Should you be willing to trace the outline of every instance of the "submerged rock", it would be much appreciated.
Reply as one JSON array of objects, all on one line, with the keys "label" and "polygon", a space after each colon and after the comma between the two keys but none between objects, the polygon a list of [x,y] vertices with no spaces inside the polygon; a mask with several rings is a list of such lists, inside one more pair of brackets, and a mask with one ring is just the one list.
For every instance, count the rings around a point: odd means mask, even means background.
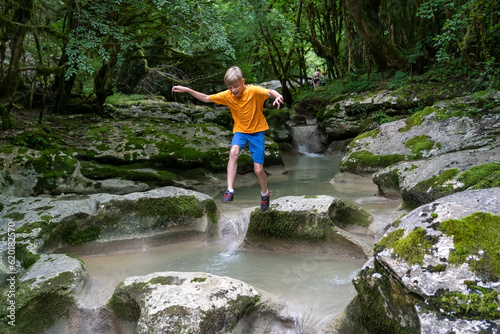
[{"label": "submerged rock", "polygon": [[376,256],[367,263],[353,282],[358,294],[348,306],[342,322],[338,327],[338,333],[484,333],[494,333],[500,329],[500,258],[498,252],[500,241],[500,188],[466,191],[445,197],[416,209],[399,219],[375,247]]}]

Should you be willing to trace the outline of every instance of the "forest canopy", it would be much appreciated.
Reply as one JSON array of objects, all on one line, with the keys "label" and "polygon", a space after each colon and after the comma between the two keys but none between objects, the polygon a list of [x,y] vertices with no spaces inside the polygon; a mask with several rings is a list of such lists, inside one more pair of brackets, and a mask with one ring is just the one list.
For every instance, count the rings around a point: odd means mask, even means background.
[{"label": "forest canopy", "polygon": [[297,89],[308,86],[308,79],[316,69],[325,70],[331,80],[347,80],[351,77],[380,72],[413,75],[434,71],[439,79],[464,76],[480,89],[498,87],[500,52],[500,3],[496,0],[411,0],[407,1],[385,0],[202,0],[194,1],[172,0],[0,0],[0,101],[7,112],[16,104],[58,113],[71,113],[87,108],[97,113],[102,109],[107,97],[115,93],[163,95],[167,100],[173,99],[170,90],[173,85],[182,84],[209,93],[223,89],[223,76],[226,69],[235,64],[241,67],[249,84],[279,79],[286,102],[290,107]]}]

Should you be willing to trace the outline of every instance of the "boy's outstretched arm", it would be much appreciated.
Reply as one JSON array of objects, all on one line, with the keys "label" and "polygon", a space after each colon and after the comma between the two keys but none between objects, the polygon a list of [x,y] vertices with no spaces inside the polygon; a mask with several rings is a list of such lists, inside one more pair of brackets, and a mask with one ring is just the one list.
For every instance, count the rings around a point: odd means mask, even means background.
[{"label": "boy's outstretched arm", "polygon": [[199,92],[196,91],[187,87],[181,86],[173,86],[172,88],[172,92],[177,93],[184,93],[184,92],[188,93],[197,99],[201,101],[206,103],[210,103],[212,102],[206,94]]},{"label": "boy's outstretched arm", "polygon": [[270,90],[268,94],[270,96],[274,98],[273,106],[276,105],[279,110],[281,104],[283,104],[284,100],[283,101],[283,96],[276,91],[274,90]]}]

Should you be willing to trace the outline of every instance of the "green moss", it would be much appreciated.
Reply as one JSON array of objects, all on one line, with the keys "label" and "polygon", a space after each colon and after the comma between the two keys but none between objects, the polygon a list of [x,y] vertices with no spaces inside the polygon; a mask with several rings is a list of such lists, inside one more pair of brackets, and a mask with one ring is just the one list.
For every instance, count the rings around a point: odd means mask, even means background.
[{"label": "green moss", "polygon": [[375,155],[368,151],[358,151],[350,154],[349,158],[341,163],[340,167],[341,171],[359,171],[363,172],[371,168],[375,168],[377,169],[387,167],[391,165],[395,164],[406,159],[405,155],[398,154],[388,155]]},{"label": "green moss", "polygon": [[81,162],[81,171],[84,176],[96,180],[102,180],[112,178],[117,178],[138,181],[152,181],[159,182],[161,186],[173,185],[173,181],[177,179],[177,177],[173,172],[165,171],[163,166],[159,165],[137,164],[118,166],[107,164],[98,164],[94,162]]},{"label": "green moss", "polygon": [[377,254],[387,248],[393,248],[394,243],[401,238],[404,234],[405,230],[403,229],[397,229],[384,236],[376,245],[375,244],[374,250]]},{"label": "green moss", "polygon": [[398,168],[394,168],[387,172],[378,174],[372,176],[373,182],[378,185],[380,190],[380,187],[390,189],[400,190],[400,172]]},{"label": "green moss", "polygon": [[175,284],[175,280],[174,277],[170,276],[159,276],[154,278],[149,281],[150,284],[171,285]]},{"label": "green moss", "polygon": [[465,183],[463,189],[480,189],[496,187],[500,187],[500,163],[493,162],[495,163],[485,164],[473,167],[463,173],[458,177],[458,181]]},{"label": "green moss", "polygon": [[429,265],[429,266],[425,268],[428,272],[442,272],[446,270],[447,266],[446,264],[439,264],[435,266]]},{"label": "green moss", "polygon": [[16,253],[15,256],[16,258],[24,269],[28,269],[30,267],[40,259],[40,255],[32,252],[27,248],[28,244],[16,242],[15,249]]},{"label": "green moss", "polygon": [[203,277],[196,277],[192,279],[191,282],[192,283],[200,283],[205,282],[207,278]]},{"label": "green moss", "polygon": [[396,230],[383,237],[375,246],[375,252],[377,253],[386,248],[392,248],[393,250],[392,254],[404,259],[404,260],[410,264],[423,264],[424,255],[429,254],[432,246],[437,240],[428,236],[424,228],[420,227],[412,231],[405,237],[403,237],[405,229],[400,229]]},{"label": "green moss", "polygon": [[410,130],[411,128],[419,125],[422,124],[423,120],[424,117],[436,111],[436,108],[428,107],[427,107],[422,110],[414,114],[410,117],[405,120],[406,125],[405,127],[400,129],[399,131],[402,132],[406,132]]},{"label": "green moss", "polygon": [[424,151],[429,151],[433,149],[433,148],[437,146],[434,141],[433,141],[429,139],[430,137],[426,135],[422,135],[424,136],[416,136],[410,139],[405,143],[405,147],[410,148],[412,153],[415,155],[415,158],[421,158],[423,154]]},{"label": "green moss", "polygon": [[207,200],[203,203],[205,203],[205,209],[207,216],[210,220],[212,223],[216,224],[218,221],[218,209],[216,205],[214,200]]},{"label": "green moss", "polygon": [[63,239],[67,242],[72,245],[77,245],[82,243],[91,241],[96,240],[100,236],[101,230],[99,227],[93,226],[86,227],[80,231],[76,223],[72,223],[67,226],[64,230],[63,235]]},{"label": "green moss", "polygon": [[315,241],[326,239],[331,233],[332,222],[330,218],[326,217],[322,219],[318,218],[316,214],[308,212],[284,212],[271,209],[265,212],[261,212],[260,209],[252,212],[250,218],[250,222],[248,228],[248,232],[254,237],[263,237],[272,238],[274,237],[286,239],[293,239]]},{"label": "green moss", "polygon": [[27,166],[30,166],[39,174],[38,181],[34,189],[38,193],[50,192],[52,190],[57,186],[59,178],[66,178],[72,175],[78,162],[72,155],[70,152],[65,152],[58,150],[46,150],[41,152],[41,156],[28,161]]},{"label": "green moss", "polygon": [[454,193],[458,191],[449,181],[453,180],[460,172],[458,169],[450,169],[444,171],[440,174],[429,179],[420,182],[412,189],[403,191],[403,197],[406,207],[413,208],[422,205],[422,204],[431,202],[437,199]]},{"label": "green moss", "polygon": [[[11,327],[9,333],[17,333],[21,334],[28,333],[43,333],[53,325],[57,319],[68,316],[71,309],[75,302],[72,296],[72,291],[71,287],[74,281],[74,274],[69,272],[63,272],[57,276],[47,280],[41,284],[37,284],[36,289],[32,289],[35,279],[26,281],[21,283],[16,291],[16,316],[15,327]],[[0,321],[5,321],[6,314],[1,312],[0,317]],[[2,307],[2,312],[6,309]]]},{"label": "green moss", "polygon": [[112,125],[108,125],[106,126],[90,127],[86,134],[85,135],[86,138],[92,140],[90,141],[95,141],[99,139],[104,137],[104,138],[108,136],[109,133],[113,131]]},{"label": "green moss", "polygon": [[8,214],[3,217],[9,219],[10,219],[14,221],[19,221],[23,220],[26,214],[24,213],[13,212],[13,213]]},{"label": "green moss", "polygon": [[204,213],[202,204],[195,196],[180,196],[176,197],[156,198],[141,198],[136,201],[126,201],[112,202],[123,214],[132,213],[136,213],[143,216],[161,216],[166,218],[189,217],[201,218]]},{"label": "green moss", "polygon": [[41,221],[39,221],[25,224],[17,229],[16,232],[17,235],[24,234],[30,234],[32,233],[34,229],[40,229],[37,236],[37,239],[42,238],[47,235],[51,233],[52,229],[48,224],[49,223],[45,220]]},{"label": "green moss", "polygon": [[335,225],[336,225],[342,228],[346,226],[350,226],[355,225],[365,227],[369,226],[373,219],[371,215],[367,211],[360,207],[351,203],[342,200],[342,205],[337,205],[335,208]]},{"label": "green moss", "polygon": [[[112,309],[118,318],[131,322],[137,322],[140,317],[141,311],[140,307],[136,301],[132,298],[131,298],[127,292],[123,292],[124,282],[123,284],[123,280],[117,287],[114,292],[107,305],[111,309]],[[139,285],[139,291],[141,287],[146,286],[146,284]]]},{"label": "green moss", "polygon": [[371,131],[365,132],[363,133],[354,138],[353,141],[354,142],[361,139],[366,138],[376,138],[380,131],[379,129],[376,129]]},{"label": "green moss", "polygon": [[[203,312],[204,316],[200,324],[200,333],[219,333],[235,327],[240,319],[245,315],[251,312],[260,299],[259,296],[244,296],[238,295],[236,299],[228,302],[229,312],[221,312],[221,310],[214,309]],[[227,325],[228,320],[232,320],[232,324],[228,326]]]},{"label": "green moss", "polygon": [[440,291],[434,296],[428,299],[429,304],[446,315],[450,315],[471,320],[493,320],[500,319],[500,304],[497,291],[477,286],[470,282],[465,282],[468,286],[469,290],[468,293],[463,293],[455,291],[451,292],[447,291],[446,292]]},{"label": "green moss", "polygon": [[394,248],[393,254],[405,259],[409,264],[418,264],[423,265],[424,254],[429,254],[432,246],[436,241],[435,239],[428,236],[425,229],[420,227],[410,232],[406,237],[405,237],[395,241],[393,246]]},{"label": "green moss", "polygon": [[448,220],[441,223],[440,230],[444,233],[453,237],[454,249],[451,251],[448,259],[450,263],[459,265],[463,263],[468,263],[470,268],[480,277],[488,280],[495,281],[500,280],[500,253],[498,249],[500,242],[500,216],[482,212],[478,212],[458,220]]},{"label": "green moss", "polygon": [[388,279],[391,274],[376,266],[376,268],[367,267],[361,270],[357,279],[353,280],[357,294],[346,309],[345,320],[341,322],[341,327],[339,333],[373,333],[401,334],[420,333],[420,322],[415,309],[416,300],[398,280]]},{"label": "green moss", "polygon": [[27,131],[25,131],[15,136],[9,137],[9,142],[14,145],[33,149],[38,150],[55,149],[59,149],[65,146],[64,142],[59,135],[56,134],[50,127],[46,126],[42,126],[42,127]]}]

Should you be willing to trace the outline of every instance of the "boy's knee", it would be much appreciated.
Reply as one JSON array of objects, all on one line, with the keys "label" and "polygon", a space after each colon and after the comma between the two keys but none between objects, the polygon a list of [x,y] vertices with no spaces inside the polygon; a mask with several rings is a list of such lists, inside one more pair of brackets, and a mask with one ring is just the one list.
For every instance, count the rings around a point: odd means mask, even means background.
[{"label": "boy's knee", "polygon": [[229,155],[230,160],[231,159],[237,159],[239,156],[240,150],[239,146],[234,145],[230,150]]},{"label": "boy's knee", "polygon": [[263,165],[259,164],[254,164],[254,171],[256,174],[260,174],[262,173],[264,169],[263,170]]}]

